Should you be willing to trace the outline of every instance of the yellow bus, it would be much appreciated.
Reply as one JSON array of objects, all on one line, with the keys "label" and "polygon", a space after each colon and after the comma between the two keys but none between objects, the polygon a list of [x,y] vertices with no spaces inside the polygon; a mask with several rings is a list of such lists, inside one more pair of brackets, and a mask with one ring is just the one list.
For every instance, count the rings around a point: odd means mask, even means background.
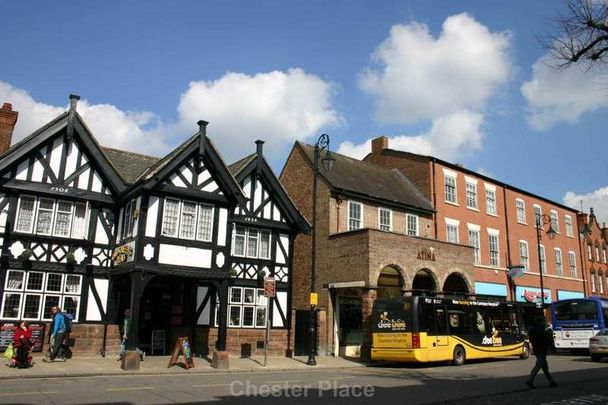
[{"label": "yellow bus", "polygon": [[412,296],[390,299],[377,299],[374,304],[371,321],[372,343],[371,356],[372,360],[383,361],[423,362],[450,361],[455,365],[463,365],[467,359],[479,359],[509,356],[518,356],[523,359],[529,358],[530,350],[525,334],[525,330],[523,308],[514,303],[484,300]]}]

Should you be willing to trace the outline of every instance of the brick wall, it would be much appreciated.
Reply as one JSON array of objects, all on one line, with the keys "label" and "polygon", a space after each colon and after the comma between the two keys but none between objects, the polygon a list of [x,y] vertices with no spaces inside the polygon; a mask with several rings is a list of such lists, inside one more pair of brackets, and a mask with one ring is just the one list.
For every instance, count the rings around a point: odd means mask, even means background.
[{"label": "brick wall", "polygon": [[[231,356],[264,355],[263,343],[265,340],[265,329],[238,329],[228,328],[226,347]],[[199,327],[196,331],[195,340],[194,351],[197,355],[206,356],[212,354],[217,340],[218,328]],[[271,329],[269,336],[268,349],[268,355],[273,356],[284,356],[287,354],[289,337],[287,329]]]},{"label": "brick wall", "polygon": [[0,111],[0,154],[8,150],[11,144],[13,130],[18,118],[18,112],[12,110],[12,105],[9,103],[4,103]]}]

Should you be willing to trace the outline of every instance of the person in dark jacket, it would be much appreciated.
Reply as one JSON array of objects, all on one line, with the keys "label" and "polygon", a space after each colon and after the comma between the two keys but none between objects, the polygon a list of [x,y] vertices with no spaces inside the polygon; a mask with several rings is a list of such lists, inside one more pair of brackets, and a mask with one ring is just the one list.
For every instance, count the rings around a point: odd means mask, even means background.
[{"label": "person in dark jacket", "polygon": [[533,349],[534,354],[536,358],[536,362],[525,384],[534,389],[534,379],[541,368],[551,387],[557,386],[557,384],[550,373],[547,359],[547,355],[552,343],[551,334],[550,330],[548,330],[544,317],[540,316],[536,318],[534,327],[529,330],[529,339]]}]

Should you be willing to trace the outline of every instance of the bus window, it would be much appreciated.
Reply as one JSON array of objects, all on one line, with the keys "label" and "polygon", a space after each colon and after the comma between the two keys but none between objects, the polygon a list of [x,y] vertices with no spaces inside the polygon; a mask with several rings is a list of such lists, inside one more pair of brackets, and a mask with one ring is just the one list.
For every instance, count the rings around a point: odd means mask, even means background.
[{"label": "bus window", "polygon": [[461,335],[466,333],[466,329],[464,313],[463,311],[452,311],[448,310],[448,321],[450,334],[459,334]]},{"label": "bus window", "polygon": [[448,330],[446,321],[445,310],[442,308],[435,307],[436,323],[436,330],[438,335],[443,335],[447,334],[447,330]]},{"label": "bus window", "polygon": [[569,301],[559,302],[554,305],[555,317],[557,321],[592,320],[597,319],[597,311],[596,302],[591,300],[585,301],[582,300],[578,301]]}]

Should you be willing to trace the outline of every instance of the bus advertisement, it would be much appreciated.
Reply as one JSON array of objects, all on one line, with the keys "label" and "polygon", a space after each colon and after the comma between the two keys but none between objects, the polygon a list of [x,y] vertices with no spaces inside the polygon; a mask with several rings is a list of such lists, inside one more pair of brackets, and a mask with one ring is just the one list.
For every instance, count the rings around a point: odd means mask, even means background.
[{"label": "bus advertisement", "polygon": [[530,350],[526,339],[521,308],[515,303],[511,303],[487,300],[455,299],[415,296],[390,299],[377,299],[374,304],[371,321],[372,342],[371,355],[372,360],[416,362],[450,361],[455,365],[461,365],[468,359],[478,359],[511,356],[519,356],[524,359],[529,356]]},{"label": "bus advertisement", "polygon": [[550,306],[553,335],[556,349],[589,349],[589,339],[595,335],[601,330],[607,327],[608,321],[608,300],[597,298],[599,297],[589,297],[587,298],[578,298],[561,300],[553,302]]}]

